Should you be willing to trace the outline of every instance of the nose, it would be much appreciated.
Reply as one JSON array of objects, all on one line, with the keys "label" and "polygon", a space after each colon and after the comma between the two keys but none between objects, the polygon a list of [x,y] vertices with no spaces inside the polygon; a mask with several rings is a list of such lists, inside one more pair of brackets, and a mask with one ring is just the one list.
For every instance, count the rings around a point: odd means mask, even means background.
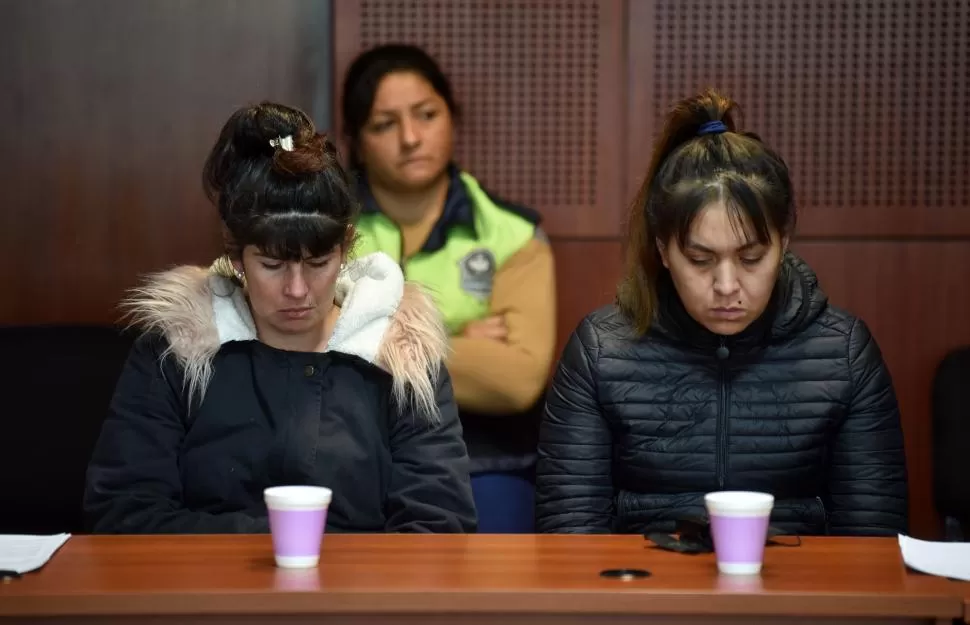
[{"label": "nose", "polygon": [[728,297],[737,293],[740,287],[736,268],[732,262],[722,262],[717,267],[714,274],[714,290],[717,295],[723,297]]},{"label": "nose", "polygon": [[298,299],[302,299],[308,294],[308,286],[304,278],[303,271],[303,263],[300,262],[296,263],[288,263],[284,284],[284,295],[289,298]]},{"label": "nose", "polygon": [[400,139],[402,147],[406,149],[412,149],[416,147],[420,144],[420,137],[417,125],[413,119],[405,118],[400,126],[401,130],[401,134]]}]

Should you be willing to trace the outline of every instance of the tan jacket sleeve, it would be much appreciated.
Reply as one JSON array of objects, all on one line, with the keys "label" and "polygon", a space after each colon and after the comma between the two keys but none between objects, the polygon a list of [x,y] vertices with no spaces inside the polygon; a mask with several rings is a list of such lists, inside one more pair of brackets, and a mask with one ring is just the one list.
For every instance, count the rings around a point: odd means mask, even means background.
[{"label": "tan jacket sleeve", "polygon": [[459,407],[475,412],[502,416],[520,413],[532,407],[545,390],[554,353],[556,336],[556,296],[554,262],[550,245],[544,237],[537,236],[503,264],[494,277],[490,315],[503,315],[508,329],[508,338],[505,342],[486,339],[474,339],[457,336],[451,339],[452,353],[447,363]]}]

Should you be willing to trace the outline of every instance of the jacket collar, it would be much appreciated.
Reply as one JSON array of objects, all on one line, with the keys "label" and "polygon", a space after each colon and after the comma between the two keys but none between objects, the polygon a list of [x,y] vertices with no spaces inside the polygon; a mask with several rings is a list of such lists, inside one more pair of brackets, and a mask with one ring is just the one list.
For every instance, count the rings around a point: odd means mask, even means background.
[{"label": "jacket collar", "polygon": [[[449,178],[449,183],[444,208],[440,217],[433,227],[421,251],[426,252],[435,252],[443,248],[447,241],[449,231],[452,227],[461,226],[470,228],[477,238],[474,205],[461,178],[460,171],[456,164],[452,163],[448,167],[447,174]],[[365,173],[359,172],[357,178],[358,196],[360,200],[362,212],[366,214],[374,214],[382,212],[372,193]]]},{"label": "jacket collar", "polygon": [[[436,395],[437,378],[447,347],[447,338],[440,315],[429,297],[415,285],[406,284],[400,267],[384,253],[374,253],[349,263],[336,280],[336,302],[342,308],[326,350],[358,357],[388,372],[392,378],[392,390],[395,400],[401,403],[412,402],[417,413],[433,420],[438,418]],[[144,285],[133,290],[123,304],[135,326],[164,336],[168,344],[165,356],[173,356],[182,367],[190,394],[203,396],[213,373],[212,362],[222,345],[235,341],[257,341],[257,333],[243,289],[216,269],[186,266],[149,276]]]},{"label": "jacket collar", "polygon": [[785,339],[809,326],[827,306],[827,297],[818,285],[817,276],[805,262],[789,251],[783,261],[781,270],[768,305],[760,317],[739,334],[728,337],[719,336],[702,326],[685,309],[667,272],[662,272],[658,282],[658,307],[652,330],[671,339],[685,342],[700,349],[713,351],[723,346],[734,352],[744,352],[753,350],[767,343]]},{"label": "jacket collar", "polygon": [[[340,308],[340,314],[327,345],[327,351],[334,351],[356,356],[372,364],[376,361],[378,348],[394,313],[403,298],[404,278],[397,264],[383,253],[375,253],[350,263],[337,277],[335,302]],[[234,282],[221,275],[210,275],[208,279],[215,327],[219,338],[220,345],[233,341],[258,341],[256,329],[245,294]]]}]

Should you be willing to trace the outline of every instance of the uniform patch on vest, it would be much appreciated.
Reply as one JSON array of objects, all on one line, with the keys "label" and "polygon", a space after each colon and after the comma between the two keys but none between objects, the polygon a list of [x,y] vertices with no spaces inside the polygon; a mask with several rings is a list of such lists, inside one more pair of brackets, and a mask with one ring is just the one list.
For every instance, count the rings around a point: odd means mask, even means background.
[{"label": "uniform patch on vest", "polygon": [[496,271],[496,263],[494,255],[487,249],[482,248],[471,251],[459,263],[461,274],[461,288],[466,291],[479,296],[486,297],[491,294],[494,276]]}]

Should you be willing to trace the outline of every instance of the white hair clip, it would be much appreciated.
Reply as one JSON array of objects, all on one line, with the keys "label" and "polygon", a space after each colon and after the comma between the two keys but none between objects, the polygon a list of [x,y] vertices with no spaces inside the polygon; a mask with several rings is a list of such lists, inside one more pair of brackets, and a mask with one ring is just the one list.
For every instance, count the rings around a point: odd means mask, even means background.
[{"label": "white hair clip", "polygon": [[294,151],[294,143],[292,135],[289,135],[284,137],[279,137],[275,139],[270,140],[269,143],[272,147],[277,148],[277,147],[285,151]]}]

